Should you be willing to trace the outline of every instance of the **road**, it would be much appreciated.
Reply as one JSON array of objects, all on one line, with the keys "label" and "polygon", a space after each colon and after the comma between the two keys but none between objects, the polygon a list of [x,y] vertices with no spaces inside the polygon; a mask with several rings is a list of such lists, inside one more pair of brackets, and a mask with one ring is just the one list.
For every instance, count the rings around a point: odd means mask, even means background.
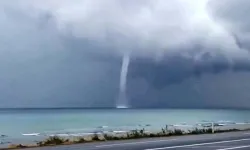
[{"label": "road", "polygon": [[107,142],[91,143],[74,145],[62,146],[53,147],[33,148],[28,150],[170,150],[168,149],[175,150],[250,150],[250,131],[248,132],[235,132],[215,134],[201,135],[179,136],[174,137],[158,138],[131,140],[119,141]]}]

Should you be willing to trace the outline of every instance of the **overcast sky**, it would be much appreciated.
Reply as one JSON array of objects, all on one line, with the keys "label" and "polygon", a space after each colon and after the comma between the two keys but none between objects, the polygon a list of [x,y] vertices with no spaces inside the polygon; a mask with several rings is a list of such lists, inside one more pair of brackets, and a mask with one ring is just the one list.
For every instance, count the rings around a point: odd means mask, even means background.
[{"label": "overcast sky", "polygon": [[247,16],[250,12],[250,0],[129,0],[77,0],[73,1],[67,0],[16,0],[15,2],[7,0],[0,0],[0,9],[0,107],[109,107],[114,106],[119,92],[119,80],[123,54],[129,54],[131,59],[128,71],[127,84],[127,95],[131,105],[135,107],[182,107],[186,108],[225,107],[250,108],[250,43],[250,21]]}]

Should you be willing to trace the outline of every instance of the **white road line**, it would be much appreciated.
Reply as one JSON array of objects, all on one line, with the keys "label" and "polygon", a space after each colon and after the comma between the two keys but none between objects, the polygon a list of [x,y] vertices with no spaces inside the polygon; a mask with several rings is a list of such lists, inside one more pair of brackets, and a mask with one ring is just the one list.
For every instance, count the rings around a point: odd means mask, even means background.
[{"label": "white road line", "polygon": [[250,134],[250,133],[242,133],[248,135]]},{"label": "white road line", "polygon": [[167,140],[161,140],[147,141],[138,142],[124,143],[111,144],[105,145],[104,145],[95,146],[100,148],[101,147],[105,147],[120,146],[127,145],[142,144],[151,143],[162,142],[173,141],[177,139],[171,139]]},{"label": "white road line", "polygon": [[245,145],[247,146],[243,146],[233,147],[221,149],[216,149],[219,150],[230,150],[237,149],[246,148],[250,147],[250,145]]},{"label": "white road line", "polygon": [[147,150],[161,150],[170,149],[179,148],[188,147],[197,146],[210,145],[214,144],[229,143],[234,142],[245,141],[249,141],[250,139],[240,139],[236,140],[222,141],[215,142],[205,143],[194,144],[184,145],[173,146],[167,147],[156,148],[148,149],[144,149]]}]

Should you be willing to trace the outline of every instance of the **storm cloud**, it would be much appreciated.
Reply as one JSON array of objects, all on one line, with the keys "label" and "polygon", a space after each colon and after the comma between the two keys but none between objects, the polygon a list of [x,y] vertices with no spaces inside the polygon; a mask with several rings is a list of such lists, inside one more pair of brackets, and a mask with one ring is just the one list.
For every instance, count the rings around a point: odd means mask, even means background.
[{"label": "storm cloud", "polygon": [[109,0],[105,1],[99,0],[77,0],[73,2],[68,0],[46,0],[42,1],[28,0],[18,0],[14,3],[4,0],[0,4],[0,34],[0,81],[1,107],[72,107],[76,106],[87,107],[108,107],[113,106],[118,94],[120,71],[122,56],[129,53],[131,58],[128,74],[128,96],[132,105],[136,107],[183,107],[187,108],[194,107],[250,107],[249,94],[245,91],[249,90],[248,81],[250,67],[249,22],[246,16],[249,12],[250,4],[247,0],[188,0],[178,0],[174,1],[168,0]]}]

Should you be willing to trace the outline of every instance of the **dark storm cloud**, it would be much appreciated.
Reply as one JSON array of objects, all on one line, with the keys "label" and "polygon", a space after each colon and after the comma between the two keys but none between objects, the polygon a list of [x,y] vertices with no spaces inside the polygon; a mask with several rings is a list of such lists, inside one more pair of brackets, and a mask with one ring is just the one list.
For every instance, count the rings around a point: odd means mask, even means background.
[{"label": "dark storm cloud", "polygon": [[186,58],[180,55],[175,55],[163,57],[165,61],[157,61],[150,59],[145,59],[137,60],[131,63],[130,68],[130,76],[128,77],[134,78],[138,78],[142,77],[146,79],[151,85],[157,88],[163,88],[172,84],[180,83],[187,79],[191,77],[199,78],[203,75],[208,74],[214,74],[214,75],[225,72],[230,71],[237,73],[238,72],[246,72],[250,71],[250,62],[242,60],[236,60],[232,65],[225,56],[222,55],[212,56],[208,53],[204,53],[201,57],[201,61],[197,62],[190,58]]},{"label": "dark storm cloud", "polygon": [[118,80],[120,64],[110,55],[105,56],[93,53],[91,49],[98,49],[98,46],[86,39],[80,39],[70,35],[65,36],[59,33],[56,26],[57,24],[54,17],[50,12],[41,11],[36,17],[26,11],[21,10],[13,6],[9,6],[4,8],[4,14],[2,14],[0,28],[2,36],[0,40],[1,45],[0,54],[0,66],[1,72],[0,77],[1,83],[0,87],[1,99],[1,107],[46,107],[69,106],[81,106],[85,107],[96,106],[110,106],[114,102],[109,99],[115,99],[117,91],[116,88]]},{"label": "dark storm cloud", "polygon": [[250,3],[248,0],[237,0],[239,1],[233,0],[222,0],[220,1],[210,0],[208,4],[208,5],[211,9],[211,13],[212,13],[214,17],[223,23],[224,21],[224,25],[228,25],[232,29],[236,30],[236,29],[243,32],[249,32],[249,30],[250,20],[245,16],[247,15],[249,11]]},{"label": "dark storm cloud", "polygon": [[161,89],[152,87],[144,78],[137,79],[131,82],[129,87],[129,91],[131,100],[130,102],[135,106],[140,107],[160,107],[183,108],[249,108],[249,100],[250,96],[248,91],[250,87],[249,86],[249,81],[248,79],[250,74],[247,72],[240,72],[236,73],[230,72],[223,72],[219,74],[205,74],[199,78],[191,77],[178,83],[167,86]]},{"label": "dark storm cloud", "polygon": [[236,37],[237,42],[241,44],[242,43],[245,47],[249,49],[250,47],[249,43],[250,37],[249,33],[250,29],[250,19],[246,16],[249,12],[250,4],[250,2],[246,0],[237,0],[239,1],[233,0],[224,0],[220,1],[210,0],[208,4],[211,10],[210,11],[213,17],[213,19],[220,23],[226,29]]},{"label": "dark storm cloud", "polygon": [[[99,0],[77,0],[73,2],[68,0],[46,0],[42,1],[28,0],[18,0],[14,3],[4,0],[0,4],[1,11],[0,18],[0,31],[2,35],[0,39],[0,88],[1,102],[0,107],[65,106],[80,106],[84,107],[99,106],[112,106],[118,95],[119,77],[121,62],[121,56],[125,53],[131,54],[131,63],[129,67],[128,83],[128,94],[131,102],[134,106],[203,107],[220,107],[226,102],[228,107],[234,106],[239,107],[249,105],[247,90],[247,81],[249,66],[249,21],[243,14],[247,14],[250,3],[246,0],[230,0],[224,1],[208,0],[178,0],[174,1],[158,0],[109,0],[105,1]],[[240,94],[241,104],[235,101]],[[231,93],[226,96],[227,91]],[[188,102],[185,97],[190,98]]]}]

